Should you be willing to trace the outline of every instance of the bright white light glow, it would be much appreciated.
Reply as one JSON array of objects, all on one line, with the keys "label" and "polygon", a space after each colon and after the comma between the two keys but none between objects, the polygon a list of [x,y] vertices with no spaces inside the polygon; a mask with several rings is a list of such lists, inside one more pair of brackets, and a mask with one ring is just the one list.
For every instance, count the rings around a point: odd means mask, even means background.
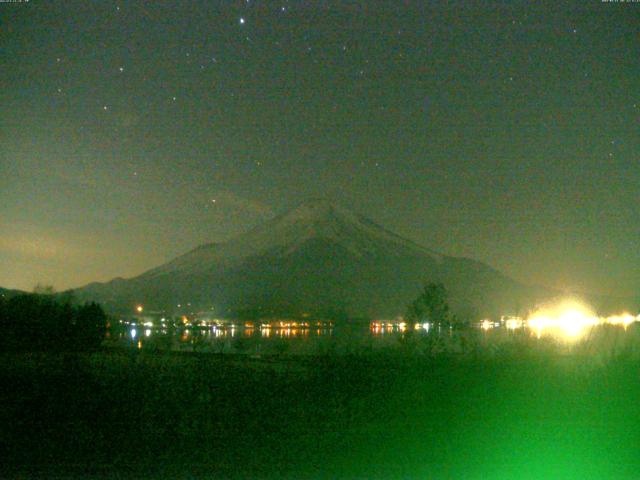
[{"label": "bright white light glow", "polygon": [[637,318],[627,313],[622,313],[624,314],[607,317],[607,323],[614,325],[622,325],[625,329],[632,323],[636,321],[640,321],[640,314]]},{"label": "bright white light glow", "polygon": [[510,318],[506,320],[505,325],[507,329],[512,330],[518,329],[522,327],[523,325],[523,321],[519,318]]},{"label": "bright white light glow", "polygon": [[542,307],[529,316],[527,320],[527,326],[535,332],[538,338],[545,334],[559,335],[564,338],[570,340],[578,339],[588,333],[592,327],[605,324],[620,325],[626,329],[628,325],[640,319],[627,313],[606,317],[599,317],[586,305],[577,300],[566,300],[556,305]]}]

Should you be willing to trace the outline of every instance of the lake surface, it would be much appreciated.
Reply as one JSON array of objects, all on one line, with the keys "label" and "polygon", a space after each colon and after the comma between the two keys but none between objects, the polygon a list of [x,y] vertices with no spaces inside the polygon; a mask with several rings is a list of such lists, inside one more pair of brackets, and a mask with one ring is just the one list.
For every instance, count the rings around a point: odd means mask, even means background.
[{"label": "lake surface", "polygon": [[255,328],[242,325],[225,325],[221,326],[162,328],[137,324],[116,326],[107,333],[107,344],[111,346],[145,350],[191,351],[207,353],[228,354],[271,355],[276,354],[315,355],[365,353],[401,349],[409,353],[425,354],[452,353],[466,353],[473,350],[500,352],[515,348],[560,349],[565,352],[572,351],[595,354],[625,351],[640,353],[640,324],[591,326],[580,331],[572,331],[571,335],[553,330],[541,332],[521,324],[478,324],[462,329],[454,329],[423,324],[410,331],[402,323],[382,322],[372,322],[371,324],[338,326],[272,327]]}]

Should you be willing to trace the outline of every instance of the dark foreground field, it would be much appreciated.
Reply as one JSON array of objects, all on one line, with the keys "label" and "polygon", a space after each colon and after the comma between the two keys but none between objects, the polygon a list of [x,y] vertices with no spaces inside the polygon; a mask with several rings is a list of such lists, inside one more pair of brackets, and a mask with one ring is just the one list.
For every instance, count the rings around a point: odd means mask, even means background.
[{"label": "dark foreground field", "polygon": [[0,356],[0,478],[272,478],[399,479],[632,479],[640,476],[640,362],[627,355],[594,362],[593,358],[537,354],[516,348],[489,357],[472,355],[431,359],[385,354],[357,356],[265,359],[203,355],[103,351],[92,354],[8,354]]}]

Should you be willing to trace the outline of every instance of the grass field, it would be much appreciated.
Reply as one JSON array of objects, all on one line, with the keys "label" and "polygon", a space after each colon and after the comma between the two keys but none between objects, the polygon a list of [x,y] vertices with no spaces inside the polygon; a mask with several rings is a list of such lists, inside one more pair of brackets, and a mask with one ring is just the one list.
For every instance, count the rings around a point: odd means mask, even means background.
[{"label": "grass field", "polygon": [[625,352],[595,362],[592,355],[561,355],[552,351],[535,351],[518,345],[492,354],[408,356],[398,352],[337,356],[249,358],[245,356],[105,350],[90,354],[4,354],[0,356],[0,450],[2,478],[178,478],[519,479],[633,479],[640,473],[640,359]]}]

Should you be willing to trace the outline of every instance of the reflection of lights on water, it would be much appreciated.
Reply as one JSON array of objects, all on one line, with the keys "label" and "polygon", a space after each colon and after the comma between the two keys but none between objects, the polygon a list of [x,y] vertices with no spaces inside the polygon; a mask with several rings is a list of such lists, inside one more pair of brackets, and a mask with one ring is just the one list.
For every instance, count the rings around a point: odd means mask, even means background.
[{"label": "reflection of lights on water", "polygon": [[[286,328],[279,328],[272,330],[274,336],[284,338],[290,338],[305,337],[309,335],[309,328],[293,328],[290,327]],[[271,334],[269,330],[262,330],[261,332],[264,337],[269,337]],[[318,332],[322,331],[321,329],[317,329]]]},{"label": "reflection of lights on water", "polygon": [[137,348],[140,349],[142,348],[142,343],[140,339],[137,344]]},{"label": "reflection of lights on water", "polygon": [[566,308],[562,310],[553,310],[549,312],[542,311],[534,314],[528,321],[528,326],[537,333],[539,338],[545,330],[556,331],[566,338],[573,339],[578,337],[585,333],[587,328],[592,326],[598,323],[597,318],[587,310],[580,308]]},{"label": "reflection of lights on water", "polygon": [[418,331],[423,330],[426,332],[429,332],[431,328],[431,324],[428,322],[424,322],[426,323],[417,323],[414,325],[414,329]]},{"label": "reflection of lights on water", "polygon": [[[176,332],[166,330],[166,326],[158,323],[155,331],[150,322],[122,321],[127,326],[117,334],[119,338],[127,338],[128,332],[131,346],[145,343],[139,341],[162,333],[172,335],[182,343],[189,343],[193,337],[219,341],[237,336],[262,338],[269,341],[275,338],[281,338],[295,342],[307,341],[309,337],[317,337],[335,334],[328,322],[314,322],[275,321],[256,323],[256,327],[245,327],[244,323],[234,324],[212,320],[204,327],[201,320],[193,321],[193,329],[189,319],[185,316],[177,318],[188,322],[190,328],[178,328]],[[504,316],[499,319],[485,318],[474,325],[487,333],[487,338],[502,329],[508,330],[510,335],[535,335],[539,337],[551,335],[568,340],[576,340],[583,337],[594,326],[607,324],[626,328],[640,318],[628,313],[623,313],[607,317],[599,317],[588,307],[576,301],[568,300],[555,305],[549,305],[534,311],[525,319],[513,316]],[[409,329],[422,333],[448,334],[451,327],[427,323],[410,323],[398,318],[390,320],[375,320],[368,325],[370,334],[381,339],[387,336],[389,340],[397,335],[405,335]]]},{"label": "reflection of lights on water", "polygon": [[372,322],[370,326],[371,331],[374,335],[378,335],[384,333],[385,324],[380,322]]},{"label": "reflection of lights on water", "polygon": [[515,330],[523,327],[523,323],[522,319],[518,318],[507,318],[505,322],[505,327],[510,330]]},{"label": "reflection of lights on water", "polygon": [[214,337],[218,338],[225,335],[226,333],[225,331],[216,326],[212,327],[212,332],[214,336]]},{"label": "reflection of lights on water", "polygon": [[606,318],[606,322],[612,325],[622,325],[626,329],[630,324],[640,320],[640,314],[637,318],[627,313],[622,313],[624,314],[611,316]]},{"label": "reflection of lights on water", "polygon": [[411,327],[417,331],[422,330],[426,332],[430,331],[432,325],[428,322],[422,323],[417,323],[412,325],[403,321],[402,322],[394,321],[375,321],[370,323],[370,331],[375,335],[381,335],[394,332],[403,333],[407,332]]},{"label": "reflection of lights on water", "polygon": [[570,340],[577,339],[585,335],[592,327],[606,324],[623,326],[626,330],[628,325],[640,319],[627,313],[606,317],[599,317],[587,306],[575,300],[567,300],[555,306],[544,307],[531,314],[527,320],[527,326],[534,331],[539,338],[544,334],[558,334],[562,337]]}]

